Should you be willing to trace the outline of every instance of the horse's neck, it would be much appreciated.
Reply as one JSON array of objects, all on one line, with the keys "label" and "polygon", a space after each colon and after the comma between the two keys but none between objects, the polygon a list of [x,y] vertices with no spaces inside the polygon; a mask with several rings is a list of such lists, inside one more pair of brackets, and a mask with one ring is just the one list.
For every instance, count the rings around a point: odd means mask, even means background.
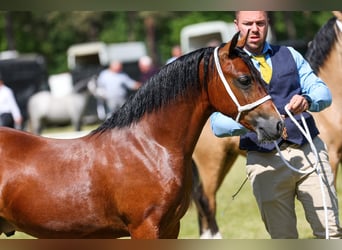
[{"label": "horse's neck", "polygon": [[193,151],[201,132],[210,114],[209,105],[199,105],[194,102],[190,104],[185,102],[179,105],[170,105],[157,112],[147,115],[142,122],[146,122],[151,126],[148,126],[148,131],[154,139],[158,141],[160,144],[178,148],[179,150],[191,155]]},{"label": "horse's neck", "polygon": [[331,51],[321,67],[320,67],[318,75],[327,85],[331,91],[333,96],[333,105],[339,107],[342,105],[342,100],[340,97],[342,94],[342,83],[341,85],[342,79],[342,33],[340,30],[338,38]]}]

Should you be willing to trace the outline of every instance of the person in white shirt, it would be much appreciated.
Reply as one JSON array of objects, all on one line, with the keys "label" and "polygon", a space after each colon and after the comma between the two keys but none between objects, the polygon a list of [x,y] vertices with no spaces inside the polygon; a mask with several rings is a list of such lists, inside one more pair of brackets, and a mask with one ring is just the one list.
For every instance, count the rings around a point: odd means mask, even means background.
[{"label": "person in white shirt", "polygon": [[5,85],[1,72],[0,73],[0,126],[3,126],[15,128],[20,128],[22,123],[22,116],[14,95],[12,89]]}]

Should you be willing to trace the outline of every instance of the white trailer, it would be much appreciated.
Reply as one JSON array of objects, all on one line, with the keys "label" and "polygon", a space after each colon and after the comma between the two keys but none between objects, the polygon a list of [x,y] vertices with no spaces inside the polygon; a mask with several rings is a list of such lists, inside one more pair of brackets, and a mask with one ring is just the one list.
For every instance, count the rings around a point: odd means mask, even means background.
[{"label": "white trailer", "polygon": [[[213,43],[220,43],[229,41],[237,31],[234,23],[229,23],[222,21],[210,21],[206,22],[198,23],[186,26],[181,30],[180,37],[180,42],[183,53],[187,53],[194,50],[202,47],[206,47]],[[271,31],[269,28],[268,34],[267,41],[272,42],[272,37]]]}]

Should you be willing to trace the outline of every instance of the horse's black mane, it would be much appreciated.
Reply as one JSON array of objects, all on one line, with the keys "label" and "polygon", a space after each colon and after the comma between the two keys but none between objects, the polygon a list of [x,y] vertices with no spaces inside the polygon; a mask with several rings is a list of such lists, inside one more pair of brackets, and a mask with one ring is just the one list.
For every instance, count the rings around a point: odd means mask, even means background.
[{"label": "horse's black mane", "polygon": [[317,33],[314,38],[310,43],[307,51],[305,56],[315,73],[319,73],[319,68],[322,66],[329,54],[334,44],[337,40],[337,35],[335,29],[336,17],[332,17]]},{"label": "horse's black mane", "polygon": [[[204,76],[205,82],[202,84],[206,85],[210,58],[213,52],[212,46],[207,48],[202,48],[182,56],[173,62],[162,67],[159,72],[153,76],[133,95],[127,100],[125,104],[101,125],[93,131],[93,133],[100,132],[116,127],[123,127],[138,121],[146,112],[150,113],[175,99],[178,96],[186,93],[191,94],[199,93],[201,84],[199,84],[199,64],[203,58],[204,64]],[[193,91],[185,91],[191,87]]]},{"label": "horse's black mane", "polygon": [[[134,94],[128,99],[124,105],[96,129],[92,131],[92,133],[103,132],[108,129],[125,127],[135,122],[139,121],[146,112],[150,113],[161,108],[165,104],[169,103],[180,95],[195,95],[200,92],[202,86],[207,89],[209,66],[212,70],[214,66],[213,60],[209,60],[214,51],[214,47],[208,47],[206,48],[202,48],[182,56],[173,62],[162,67],[158,73],[153,76]],[[259,73],[255,68],[249,56],[241,49],[237,47],[234,50],[235,55],[243,59],[250,69],[252,73],[252,77],[262,82]],[[199,84],[200,79],[199,74],[199,65],[202,59],[204,63],[204,82]],[[220,48],[225,45],[225,43],[221,43]],[[185,91],[190,88],[193,91]]]}]

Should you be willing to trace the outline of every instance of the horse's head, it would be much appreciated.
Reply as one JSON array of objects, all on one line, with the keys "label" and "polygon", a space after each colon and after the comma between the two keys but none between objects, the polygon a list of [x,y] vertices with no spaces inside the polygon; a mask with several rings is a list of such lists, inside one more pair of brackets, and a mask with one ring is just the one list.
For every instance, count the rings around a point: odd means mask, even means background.
[{"label": "horse's head", "polygon": [[269,141],[277,139],[281,136],[284,126],[284,122],[272,101],[265,88],[264,83],[249,57],[243,50],[248,34],[239,40],[239,33],[237,33],[230,42],[219,48],[216,48],[214,52],[214,58],[218,76],[213,78],[215,82],[209,83],[209,90],[210,101],[214,108],[223,113],[231,117],[249,129],[256,132],[260,141]]},{"label": "horse's head", "polygon": [[333,15],[341,22],[342,22],[342,11],[332,11]]}]

